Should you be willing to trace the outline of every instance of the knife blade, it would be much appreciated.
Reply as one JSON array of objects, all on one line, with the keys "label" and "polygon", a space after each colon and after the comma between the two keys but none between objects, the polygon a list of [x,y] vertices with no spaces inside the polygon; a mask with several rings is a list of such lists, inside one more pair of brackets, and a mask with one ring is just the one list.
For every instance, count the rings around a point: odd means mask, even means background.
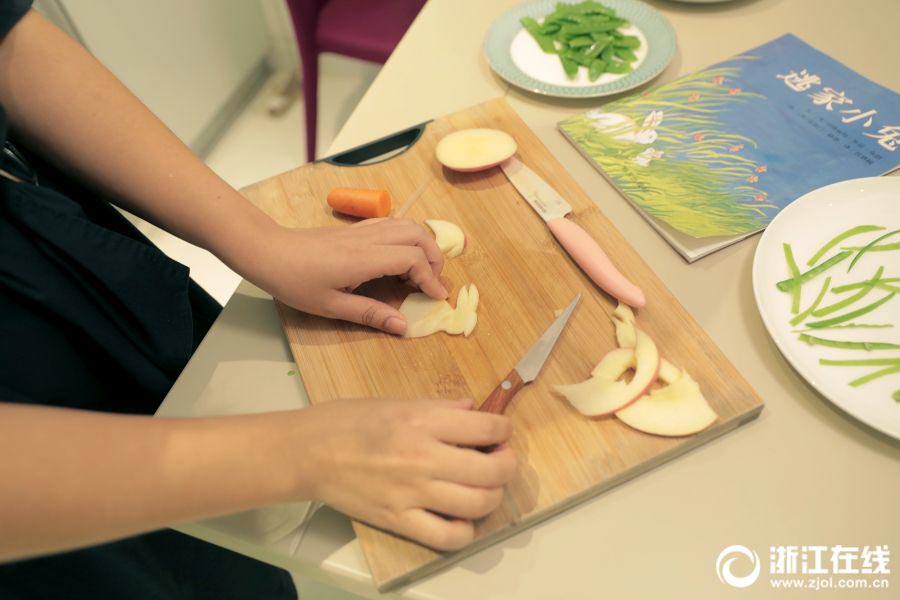
[{"label": "knife blade", "polygon": [[522,162],[514,156],[500,165],[504,173],[522,197],[546,223],[550,230],[570,256],[588,276],[597,285],[612,296],[633,307],[640,309],[646,302],[643,291],[623,275],[615,266],[600,246],[586,231],[573,221],[565,218],[573,209],[554,188]]},{"label": "knife blade", "polygon": [[502,414],[509,403],[518,391],[536,378],[545,363],[571,315],[581,298],[579,292],[571,302],[553,322],[537,341],[522,357],[512,370],[495,388],[479,408],[480,411]]}]

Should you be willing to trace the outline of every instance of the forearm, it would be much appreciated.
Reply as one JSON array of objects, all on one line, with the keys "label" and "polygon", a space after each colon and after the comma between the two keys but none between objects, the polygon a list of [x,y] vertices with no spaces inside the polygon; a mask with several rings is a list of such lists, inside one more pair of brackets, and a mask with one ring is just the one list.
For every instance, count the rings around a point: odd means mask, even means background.
[{"label": "forearm", "polygon": [[32,9],[0,44],[0,98],[14,131],[31,147],[39,148],[44,155],[106,193],[120,205],[191,242],[208,249],[238,271],[244,271],[253,261],[253,247],[275,224],[214,173],[104,67],[84,49]]},{"label": "forearm", "polygon": [[160,419],[0,403],[0,561],[92,544],[195,519],[230,513],[310,495],[301,483],[305,478],[300,467],[285,469],[285,416],[279,413],[233,417],[190,419]]}]

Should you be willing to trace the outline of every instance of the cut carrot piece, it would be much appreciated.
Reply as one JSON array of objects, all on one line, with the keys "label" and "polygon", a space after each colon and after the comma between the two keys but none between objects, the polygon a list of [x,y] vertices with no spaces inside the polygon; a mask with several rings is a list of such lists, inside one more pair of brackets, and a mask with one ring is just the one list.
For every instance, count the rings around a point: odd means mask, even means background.
[{"label": "cut carrot piece", "polygon": [[341,213],[358,217],[367,218],[386,217],[391,211],[391,200],[389,192],[385,190],[359,189],[349,188],[335,188],[327,195],[327,203],[334,210]]}]

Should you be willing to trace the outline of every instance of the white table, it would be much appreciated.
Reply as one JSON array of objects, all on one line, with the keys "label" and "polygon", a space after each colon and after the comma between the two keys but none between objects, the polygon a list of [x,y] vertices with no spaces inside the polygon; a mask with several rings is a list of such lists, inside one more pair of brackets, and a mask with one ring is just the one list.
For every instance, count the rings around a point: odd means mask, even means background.
[{"label": "white table", "polygon": [[[330,148],[334,153],[420,122],[503,95],[615,224],[768,403],[759,420],[401,591],[409,598],[725,598],[740,594],[742,598],[817,597],[815,592],[774,591],[763,582],[741,591],[729,588],[716,579],[715,560],[724,547],[740,543],[758,551],[766,574],[770,545],[890,545],[895,554],[900,550],[900,444],[845,415],[813,391],[787,364],[766,334],[753,300],[750,270],[758,235],[688,266],[555,130],[558,120],[598,105],[598,100],[551,100],[512,89],[490,71],[480,49],[489,24],[516,1],[430,0]],[[656,82],[667,81],[790,32],[888,88],[900,89],[899,1],[895,0],[745,0],[709,5],[658,1],[650,2],[671,21],[679,39],[674,61]],[[230,521],[184,525],[183,531],[369,597],[382,597],[374,589],[348,519],[327,509],[316,516],[293,557],[285,543],[262,543]],[[272,299],[243,283],[160,408],[163,414],[188,414],[219,363],[244,360],[291,361]],[[893,589],[849,592],[842,597],[877,598],[897,597],[900,580],[894,575]],[[262,377],[258,383],[262,394],[270,383]]]}]

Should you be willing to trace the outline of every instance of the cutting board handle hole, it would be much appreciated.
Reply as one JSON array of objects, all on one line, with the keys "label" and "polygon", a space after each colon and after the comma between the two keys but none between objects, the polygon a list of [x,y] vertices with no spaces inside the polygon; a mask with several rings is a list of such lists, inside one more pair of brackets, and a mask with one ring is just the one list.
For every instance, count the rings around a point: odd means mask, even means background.
[{"label": "cutting board handle hole", "polygon": [[341,153],[324,158],[316,162],[324,162],[338,166],[363,166],[377,164],[395,157],[405,152],[416,143],[424,132],[428,121],[407,129],[389,135],[356,147]]}]

